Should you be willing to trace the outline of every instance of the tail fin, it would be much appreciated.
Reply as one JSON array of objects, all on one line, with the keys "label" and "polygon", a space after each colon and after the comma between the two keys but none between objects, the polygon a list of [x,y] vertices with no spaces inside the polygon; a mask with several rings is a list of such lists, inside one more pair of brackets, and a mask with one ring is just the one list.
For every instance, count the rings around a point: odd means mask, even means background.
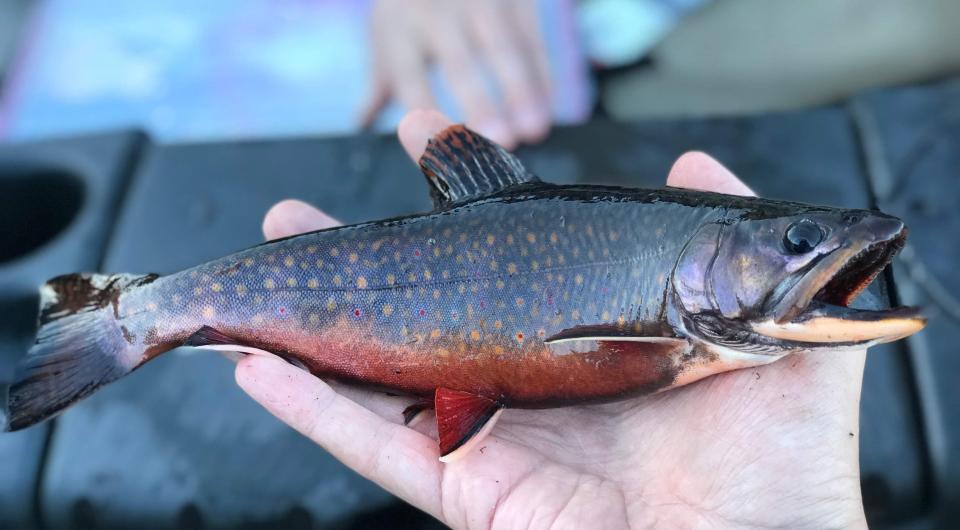
[{"label": "tail fin", "polygon": [[69,274],[49,280],[40,290],[39,328],[35,343],[20,364],[8,392],[6,426],[0,424],[0,430],[16,431],[47,419],[106,384],[130,372],[140,364],[141,352],[131,347],[117,318],[119,294],[153,281],[157,275],[138,276],[128,275]]}]

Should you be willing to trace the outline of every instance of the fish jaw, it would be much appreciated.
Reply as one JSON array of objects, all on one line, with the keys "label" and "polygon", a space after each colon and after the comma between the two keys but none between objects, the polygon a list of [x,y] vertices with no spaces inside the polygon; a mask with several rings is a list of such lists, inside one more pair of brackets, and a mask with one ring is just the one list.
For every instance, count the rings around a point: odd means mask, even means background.
[{"label": "fish jaw", "polygon": [[799,278],[776,303],[768,318],[755,320],[749,323],[750,330],[767,338],[784,342],[785,346],[809,345],[813,347],[844,346],[867,346],[899,340],[922,330],[928,321],[917,307],[896,307],[876,310],[856,309],[847,307],[882,271],[905,244],[907,230],[899,219],[878,216],[871,228],[876,238],[842,246],[829,253],[807,270],[798,273]]},{"label": "fish jaw", "polygon": [[831,344],[861,344],[866,346],[896,341],[918,332],[925,327],[927,320],[918,307],[900,307],[883,310],[863,310],[817,303],[815,308],[808,309],[797,319],[789,322],[779,323],[772,319],[752,323],[751,328],[756,332],[765,336],[790,342],[809,343],[824,345]]},{"label": "fish jaw", "polygon": [[801,320],[809,308],[825,304],[845,307],[862,292],[893,258],[905,244],[907,230],[901,220],[879,215],[866,226],[858,227],[863,234],[834,249],[795,273],[783,283],[787,287],[782,294],[771,299],[766,313],[778,324]]}]

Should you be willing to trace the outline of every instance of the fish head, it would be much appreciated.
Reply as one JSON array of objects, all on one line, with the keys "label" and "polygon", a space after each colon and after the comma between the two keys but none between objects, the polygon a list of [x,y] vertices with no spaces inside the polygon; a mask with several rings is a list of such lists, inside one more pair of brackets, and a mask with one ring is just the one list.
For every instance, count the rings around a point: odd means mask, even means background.
[{"label": "fish head", "polygon": [[674,305],[683,329],[704,341],[737,351],[778,356],[793,352],[819,349],[860,348],[909,336],[923,328],[926,321],[917,308],[901,307],[871,310],[850,308],[850,303],[871,283],[904,245],[907,231],[902,220],[876,211],[797,207],[792,211],[779,211],[770,216],[744,215],[703,226],[688,243],[677,262],[672,279]]}]

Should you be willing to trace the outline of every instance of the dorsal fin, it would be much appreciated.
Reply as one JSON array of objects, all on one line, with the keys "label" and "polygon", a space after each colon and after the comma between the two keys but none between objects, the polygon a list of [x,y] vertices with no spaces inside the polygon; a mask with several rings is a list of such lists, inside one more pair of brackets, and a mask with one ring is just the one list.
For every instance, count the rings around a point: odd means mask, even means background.
[{"label": "dorsal fin", "polygon": [[445,129],[429,140],[426,149],[418,162],[428,181],[435,208],[442,209],[454,204],[493,195],[509,187],[524,183],[539,182],[536,176],[527,171],[518,159],[498,145],[461,125],[454,125]]}]

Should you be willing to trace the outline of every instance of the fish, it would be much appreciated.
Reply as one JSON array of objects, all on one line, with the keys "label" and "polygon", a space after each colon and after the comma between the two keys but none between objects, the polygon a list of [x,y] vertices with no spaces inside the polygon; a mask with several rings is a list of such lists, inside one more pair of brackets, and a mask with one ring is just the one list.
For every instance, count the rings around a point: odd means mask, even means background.
[{"label": "fish", "polygon": [[71,274],[54,278],[41,287],[38,335],[9,387],[4,430],[17,431],[45,420],[167,351],[182,346],[249,353],[271,352],[322,378],[416,398],[403,414],[408,423],[432,408],[436,416],[440,459],[449,462],[470,451],[507,408],[539,409],[608,402],[661,392],[727,371],[767,364],[789,355],[826,351],[840,353],[900,339],[921,330],[927,321],[918,307],[855,309],[849,305],[886,266],[904,244],[908,230],[900,219],[874,210],[836,208],[675,188],[639,189],[594,185],[555,185],[540,180],[506,150],[459,124],[434,135],[419,162],[435,208],[426,213],[321,230],[275,240],[172,274]]}]

